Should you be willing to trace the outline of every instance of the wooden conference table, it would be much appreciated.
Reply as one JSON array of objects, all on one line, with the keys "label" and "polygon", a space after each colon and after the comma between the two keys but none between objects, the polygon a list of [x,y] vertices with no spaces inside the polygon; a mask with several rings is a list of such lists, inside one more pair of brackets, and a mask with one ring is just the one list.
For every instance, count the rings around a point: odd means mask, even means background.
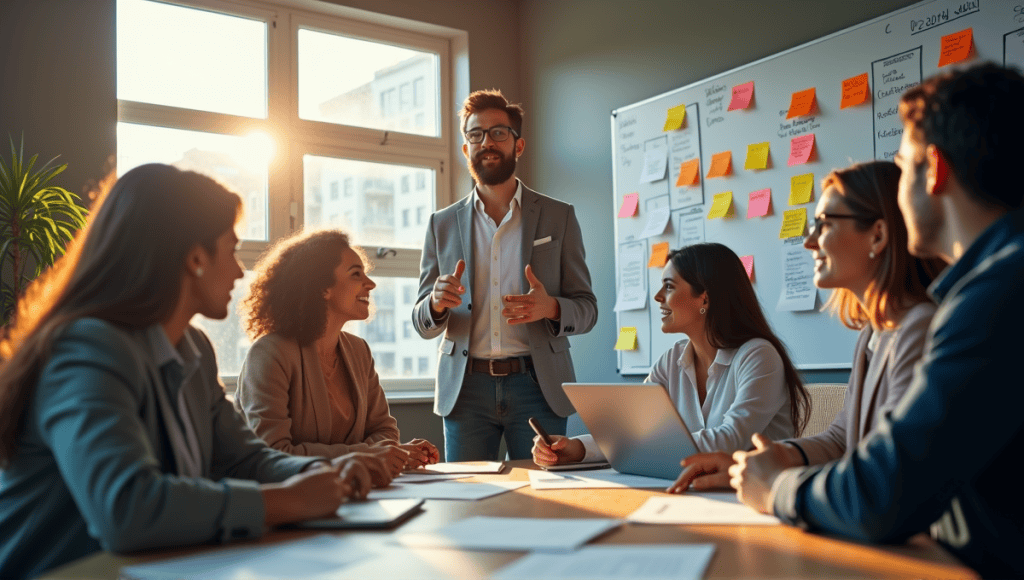
[{"label": "wooden conference table", "polygon": [[[961,564],[923,533],[900,546],[873,546],[804,532],[790,526],[736,525],[650,525],[625,523],[594,541],[598,544],[657,544],[714,543],[717,548],[704,577],[713,578],[977,578],[977,574]],[[534,490],[528,487],[477,501],[427,500],[424,511],[392,531],[334,532],[370,549],[385,542],[389,534],[404,531],[428,531],[469,516],[573,518],[600,517],[624,518],[659,490],[617,489]],[[410,558],[392,558],[374,567],[370,576],[361,567],[360,578],[416,579],[421,578],[484,578],[522,556],[523,552],[477,552],[409,549]],[[151,551],[123,557],[105,552],[86,557],[54,570],[43,578],[117,578],[121,566],[246,545],[237,543],[230,546],[205,546],[182,549]],[[528,470],[537,468],[530,460],[509,461],[501,474],[476,476],[466,481],[528,481]],[[257,541],[263,545],[303,538],[318,532],[278,529]]]}]

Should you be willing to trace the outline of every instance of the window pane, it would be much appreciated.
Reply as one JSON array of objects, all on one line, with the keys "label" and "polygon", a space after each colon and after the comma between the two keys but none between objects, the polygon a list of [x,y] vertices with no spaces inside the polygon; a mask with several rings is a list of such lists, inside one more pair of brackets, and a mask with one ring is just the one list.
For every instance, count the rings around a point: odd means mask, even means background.
[{"label": "window pane", "polygon": [[268,167],[271,148],[269,139],[265,134],[255,133],[246,137],[241,137],[124,123],[117,123],[118,160],[117,165],[118,176],[139,165],[155,162],[169,164],[185,170],[191,170],[213,176],[231,188],[242,197],[244,211],[238,234],[242,239],[267,240],[267,193]]},{"label": "window pane", "polygon": [[[412,327],[411,318],[412,305],[396,297],[415,295],[418,285],[418,278],[372,277],[378,286],[371,293],[371,302],[375,312],[368,321],[354,321],[345,326],[345,330],[364,338],[369,344],[374,358],[376,371],[382,379],[397,378],[418,378],[433,379],[435,372],[440,337],[429,340],[421,338]],[[417,368],[412,367],[413,356],[420,362]]]},{"label": "window pane", "polygon": [[439,133],[439,56],[435,53],[407,49],[380,43],[304,29],[298,30],[299,93],[299,116],[303,119],[438,137]]},{"label": "window pane", "polygon": [[[410,248],[421,248],[424,240],[426,221],[424,217],[433,211],[435,177],[432,169],[306,155],[304,159],[304,222],[307,227],[339,227],[347,231],[362,245]],[[401,196],[402,183],[409,183],[409,177],[421,174],[428,187]],[[352,197],[344,196],[336,201],[330,194],[330,185],[336,181],[352,185]],[[419,217],[420,223],[408,218],[411,214]]]},{"label": "window pane", "polygon": [[228,316],[223,320],[213,320],[197,314],[191,322],[205,331],[209,337],[214,348],[217,357],[218,373],[223,376],[237,376],[248,352],[251,342],[243,328],[241,320],[238,314],[238,305],[246,294],[251,283],[255,276],[254,272],[246,271],[243,279],[237,281],[231,294],[232,298],[228,308]]},{"label": "window pane", "polygon": [[260,118],[267,118],[267,39],[266,22],[145,0],[117,0],[117,98],[122,99],[192,109]]}]

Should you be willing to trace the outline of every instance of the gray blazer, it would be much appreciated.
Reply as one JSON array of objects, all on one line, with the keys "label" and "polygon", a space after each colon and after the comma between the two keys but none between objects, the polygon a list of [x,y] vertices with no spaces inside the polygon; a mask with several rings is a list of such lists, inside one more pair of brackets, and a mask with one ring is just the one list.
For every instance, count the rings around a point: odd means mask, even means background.
[{"label": "gray blazer", "polygon": [[[560,303],[560,321],[541,320],[528,324],[531,355],[541,389],[549,405],[560,416],[569,416],[575,411],[562,389],[562,383],[576,380],[567,336],[589,332],[597,321],[597,301],[592,291],[580,227],[571,205],[522,187],[522,264],[529,265],[548,293]],[[422,256],[418,301],[412,312],[412,320],[418,333],[428,339],[445,333],[440,345],[434,412],[445,417],[451,412],[460,392],[467,366],[471,328],[473,264],[472,235],[473,204],[470,196],[432,215],[428,224]],[[466,290],[461,305],[449,311],[441,321],[435,322],[431,315],[429,297],[438,275],[453,273],[460,258],[467,264],[462,280]],[[523,270],[513,274],[519,276],[524,287],[529,287]],[[550,241],[534,246],[534,241],[550,237]]]},{"label": "gray blazer", "polygon": [[[822,464],[842,457],[847,450],[853,450],[873,429],[879,418],[896,407],[912,382],[916,364],[923,354],[927,332],[937,306],[929,301],[915,306],[906,313],[898,328],[881,333],[878,344],[869,364],[865,354],[872,333],[870,327],[862,331],[856,344],[854,358],[843,407],[831,425],[819,435],[789,441],[803,449],[811,465]],[[871,403],[865,404],[866,397]]]}]

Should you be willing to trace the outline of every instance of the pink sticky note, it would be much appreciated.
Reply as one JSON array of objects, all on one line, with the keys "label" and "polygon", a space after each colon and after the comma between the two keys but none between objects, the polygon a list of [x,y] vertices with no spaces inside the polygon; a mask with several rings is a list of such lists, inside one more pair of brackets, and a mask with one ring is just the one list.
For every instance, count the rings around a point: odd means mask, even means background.
[{"label": "pink sticky note", "polygon": [[730,111],[748,108],[752,100],[754,89],[754,82],[752,81],[744,84],[733,86],[731,100],[727,110]]},{"label": "pink sticky note", "polygon": [[768,213],[771,200],[771,194],[770,187],[750,193],[749,196],[747,219],[764,216]]},{"label": "pink sticky note", "polygon": [[789,166],[806,163],[810,158],[814,147],[815,137],[814,133],[797,137],[791,139],[791,148],[788,163]]},{"label": "pink sticky note", "polygon": [[748,279],[753,280],[754,255],[741,256],[740,259],[748,276]]},{"label": "pink sticky note", "polygon": [[624,196],[622,205],[618,214],[619,218],[631,217],[635,215],[637,209],[639,193],[632,193]]}]

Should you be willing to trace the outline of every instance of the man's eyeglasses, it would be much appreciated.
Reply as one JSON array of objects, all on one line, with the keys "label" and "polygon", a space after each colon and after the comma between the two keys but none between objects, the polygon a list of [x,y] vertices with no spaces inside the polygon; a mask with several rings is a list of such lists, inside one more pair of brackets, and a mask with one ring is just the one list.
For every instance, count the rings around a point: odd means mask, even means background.
[{"label": "man's eyeglasses", "polygon": [[473,129],[466,132],[465,137],[468,142],[472,144],[478,144],[483,142],[485,135],[489,135],[492,141],[499,142],[503,142],[507,140],[510,135],[518,139],[519,135],[515,130],[510,127],[502,125],[497,125],[486,130],[480,129]]},{"label": "man's eyeglasses", "polygon": [[835,219],[852,219],[860,221],[867,221],[866,217],[849,214],[823,213],[815,216],[806,237],[813,237],[820,232],[826,220]]}]

